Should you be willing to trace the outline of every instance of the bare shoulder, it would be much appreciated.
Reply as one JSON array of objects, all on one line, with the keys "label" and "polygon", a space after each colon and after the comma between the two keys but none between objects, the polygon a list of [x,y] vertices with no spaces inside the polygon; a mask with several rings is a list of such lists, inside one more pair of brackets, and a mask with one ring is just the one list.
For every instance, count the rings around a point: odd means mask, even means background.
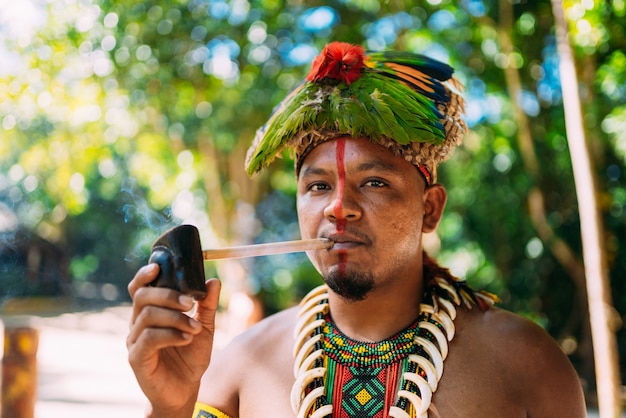
[{"label": "bare shoulder", "polygon": [[[495,350],[508,358],[509,364],[526,368],[530,363],[534,364],[538,361],[545,361],[549,363],[557,362],[557,366],[571,368],[570,363],[558,345],[548,333],[533,321],[503,309],[491,308],[484,312],[475,311],[466,315],[467,325],[477,334],[485,337],[484,341],[498,341],[494,346]],[[519,356],[513,354],[524,354]]]},{"label": "bare shoulder", "polygon": [[251,360],[262,359],[267,359],[267,350],[275,350],[278,344],[283,341],[286,337],[291,337],[297,317],[297,308],[290,308],[269,316],[260,321],[232,340],[221,352],[229,358],[236,354],[242,358],[247,358]]},{"label": "bare shoulder", "polygon": [[[268,377],[267,370],[275,370],[277,378],[289,379],[291,375],[282,372],[285,357],[291,359],[292,336],[297,310],[292,308],[267,317],[235,338],[224,348],[213,353],[210,365],[203,377],[198,400],[219,409],[233,417],[237,417],[242,407],[240,401],[250,386],[259,379]],[[290,372],[290,368],[285,370]]]},{"label": "bare shoulder", "polygon": [[470,311],[464,310],[459,310],[459,318],[463,327],[482,336],[496,338],[501,342],[496,346],[508,347],[510,345],[516,347],[523,346],[529,349],[533,347],[538,348],[543,345],[558,347],[552,338],[542,328],[532,321],[519,315],[503,309],[493,307],[483,312],[476,309]]},{"label": "bare shoulder", "polygon": [[466,344],[469,336],[483,353],[489,353],[497,371],[503,374],[504,382],[514,382],[512,391],[523,404],[529,416],[538,417],[586,417],[584,399],[579,379],[570,361],[550,335],[536,323],[506,310],[491,308],[484,312],[478,310],[460,311],[459,322]]}]

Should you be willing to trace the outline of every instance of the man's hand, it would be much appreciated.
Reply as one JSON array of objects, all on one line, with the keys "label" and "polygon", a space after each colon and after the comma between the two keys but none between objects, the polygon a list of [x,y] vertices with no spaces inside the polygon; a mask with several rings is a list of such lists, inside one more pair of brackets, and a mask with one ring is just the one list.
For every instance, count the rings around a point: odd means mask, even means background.
[{"label": "man's hand", "polygon": [[194,302],[192,298],[174,290],[147,286],[157,277],[159,267],[156,263],[141,268],[127,287],[133,301],[133,310],[127,342],[129,361],[141,388],[151,403],[153,416],[191,416],[202,376],[210,363],[215,327],[215,315],[217,310],[220,287],[219,281],[213,278],[206,283],[207,297],[197,303],[195,314],[191,317],[184,313],[193,309]]}]

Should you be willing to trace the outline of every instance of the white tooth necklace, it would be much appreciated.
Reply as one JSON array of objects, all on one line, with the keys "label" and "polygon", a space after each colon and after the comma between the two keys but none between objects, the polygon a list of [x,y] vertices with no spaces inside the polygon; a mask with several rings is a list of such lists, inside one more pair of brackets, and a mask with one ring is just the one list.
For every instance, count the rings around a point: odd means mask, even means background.
[{"label": "white tooth necklace", "polygon": [[[393,341],[385,340],[371,350],[374,357],[381,353],[381,349],[390,351],[384,355],[404,358],[401,376],[397,383],[393,401],[386,416],[393,418],[427,418],[433,395],[443,374],[444,362],[448,353],[448,344],[455,336],[455,320],[458,306],[463,305],[470,309],[477,305],[485,308],[493,304],[497,298],[485,292],[475,292],[464,282],[445,273],[445,277],[435,277],[427,281],[427,290],[416,322],[400,337],[413,338],[412,342],[404,341],[402,347],[408,347],[406,352],[394,353]],[[328,332],[335,326],[327,321],[329,310],[327,286],[323,285],[314,289],[301,301],[297,324],[294,330],[295,343],[293,352],[295,382],[292,387],[291,396],[292,407],[298,418],[316,418],[331,417],[336,406],[327,400],[328,394],[334,392],[334,388],[327,387],[334,371],[328,372],[328,359],[329,355],[348,357],[354,353],[334,353]],[[363,389],[353,395],[360,405],[352,401],[355,406],[363,406],[372,399],[371,393]],[[332,337],[342,348],[347,345],[335,331]],[[360,345],[359,351],[366,350]]]}]

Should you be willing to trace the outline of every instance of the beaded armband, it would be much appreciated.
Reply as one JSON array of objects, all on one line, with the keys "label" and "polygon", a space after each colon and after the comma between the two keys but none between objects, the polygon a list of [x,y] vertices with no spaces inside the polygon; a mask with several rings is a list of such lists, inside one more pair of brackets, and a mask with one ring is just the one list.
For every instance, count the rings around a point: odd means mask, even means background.
[{"label": "beaded armband", "polygon": [[208,405],[204,404],[200,402],[196,402],[192,418],[231,418],[230,416]]}]

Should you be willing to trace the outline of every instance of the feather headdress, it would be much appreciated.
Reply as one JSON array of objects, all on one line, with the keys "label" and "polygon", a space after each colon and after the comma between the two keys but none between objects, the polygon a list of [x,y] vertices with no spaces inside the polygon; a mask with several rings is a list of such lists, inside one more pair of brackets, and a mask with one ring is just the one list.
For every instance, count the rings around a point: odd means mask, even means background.
[{"label": "feather headdress", "polygon": [[458,93],[462,87],[453,76],[453,67],[422,55],[403,52],[380,52],[366,53],[361,46],[334,41],[326,46],[314,60],[310,71],[305,80],[277,105],[267,123],[258,130],[246,160],[246,170],[251,176],[273,161],[286,148],[290,148],[296,159],[296,170],[299,170],[299,164],[312,148],[324,141],[342,136],[363,137],[380,144],[418,167],[429,184],[439,162],[446,159],[460,142],[467,127],[461,118],[465,103]]}]

